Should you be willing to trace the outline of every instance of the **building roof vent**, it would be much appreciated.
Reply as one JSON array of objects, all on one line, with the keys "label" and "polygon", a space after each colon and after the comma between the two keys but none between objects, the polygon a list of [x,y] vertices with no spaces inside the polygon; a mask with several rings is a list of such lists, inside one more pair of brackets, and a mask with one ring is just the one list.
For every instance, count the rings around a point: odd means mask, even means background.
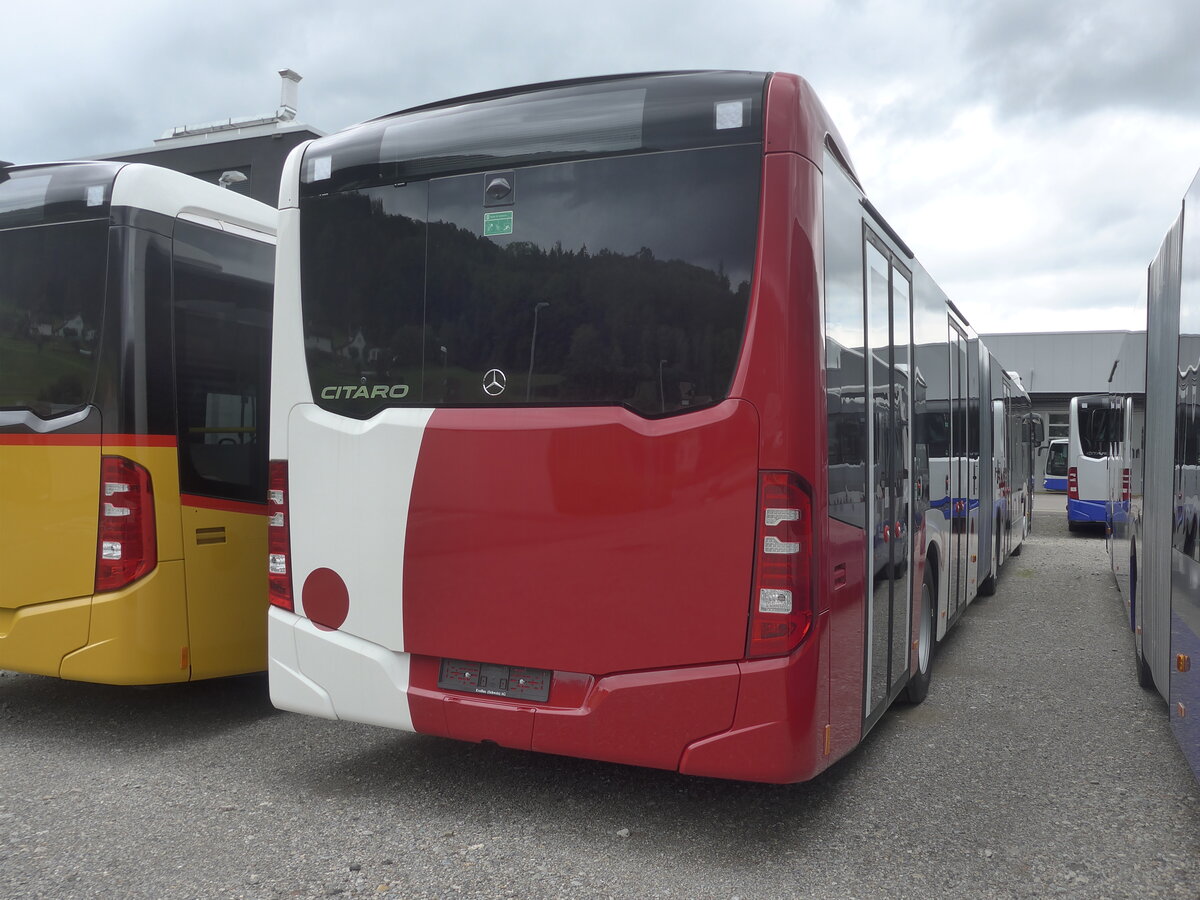
[{"label": "building roof vent", "polygon": [[281,104],[273,115],[241,118],[231,118],[215,122],[180,126],[168,130],[155,144],[180,139],[201,138],[205,140],[226,139],[231,136],[247,137],[251,135],[251,129],[273,129],[292,123],[297,115],[298,82],[302,79],[299,74],[289,69],[278,70],[281,78]]},{"label": "building roof vent", "polygon": [[276,114],[278,121],[292,121],[296,117],[298,105],[298,85],[303,77],[291,69],[283,69],[278,71],[281,81],[281,93],[280,106]]}]

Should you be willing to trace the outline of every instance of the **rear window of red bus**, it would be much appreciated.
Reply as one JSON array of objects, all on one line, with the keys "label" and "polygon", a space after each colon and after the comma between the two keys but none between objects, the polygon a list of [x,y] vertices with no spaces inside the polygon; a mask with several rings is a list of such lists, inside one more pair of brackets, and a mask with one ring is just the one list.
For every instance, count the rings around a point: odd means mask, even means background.
[{"label": "rear window of red bus", "polygon": [[649,417],[709,406],[727,396],[745,325],[754,260],[761,176],[763,74],[701,73],[608,80],[505,95],[397,115],[309,145],[302,174],[302,301],[309,374],[315,402],[330,411],[363,419],[388,406],[621,405]]}]

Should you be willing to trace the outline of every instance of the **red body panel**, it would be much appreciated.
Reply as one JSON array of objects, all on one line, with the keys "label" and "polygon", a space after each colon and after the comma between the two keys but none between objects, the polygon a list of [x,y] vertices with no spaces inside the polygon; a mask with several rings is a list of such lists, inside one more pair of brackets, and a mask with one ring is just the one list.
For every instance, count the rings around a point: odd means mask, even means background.
[{"label": "red body panel", "polygon": [[827,517],[825,523],[828,537],[826,558],[831,576],[829,594],[829,718],[832,754],[839,757],[856,745],[861,738],[864,706],[865,574],[866,562],[863,530]]},{"label": "red body panel", "polygon": [[[405,649],[416,654],[409,699],[418,731],[714,776],[785,782],[811,777],[858,744],[863,722],[864,534],[828,518],[821,261],[823,257],[820,159],[829,122],[807,83],[786,75],[769,84],[759,248],[747,332],[728,401],[712,409],[652,422],[612,408],[537,410],[437,410],[424,435],[412,494],[405,562]],[[810,637],[788,657],[742,662],[752,578],[757,475],[762,468],[794,471],[813,487],[817,619]],[[558,669],[550,700],[545,706],[467,697],[437,690],[437,656]],[[470,565],[455,565],[462,549],[469,549]],[[585,560],[600,560],[603,568],[580,568]]]},{"label": "red body panel", "polygon": [[731,729],[691,745],[683,756],[679,770],[686,774],[728,777],[767,782],[786,783],[811,778],[835,759],[824,752],[823,729],[828,714],[828,697],[822,689],[822,638],[828,627],[828,616],[821,616],[805,644],[789,657],[745,662],[739,665],[741,673],[736,716]]},{"label": "red body panel", "polygon": [[582,707],[576,710],[538,709],[535,716],[533,750],[586,757],[657,768],[676,769],[685,748],[693,741],[730,727],[738,691],[738,669],[734,663],[677,670],[616,675],[599,680]]},{"label": "red body panel", "polygon": [[412,653],[595,674],[696,664],[741,657],[745,642],[757,488],[757,416],[749,404],[730,400],[712,409],[652,422],[618,408],[478,410],[437,410],[426,428],[416,470],[408,523],[403,589],[405,650]]},{"label": "red body panel", "polygon": [[436,688],[438,661],[428,657],[414,657],[409,695],[414,727],[420,732],[473,741],[492,741],[503,746],[665,769],[676,769],[688,744],[730,728],[738,696],[739,670],[736,663],[610,676],[598,679],[564,673],[556,675],[549,702],[535,705],[441,691]]}]

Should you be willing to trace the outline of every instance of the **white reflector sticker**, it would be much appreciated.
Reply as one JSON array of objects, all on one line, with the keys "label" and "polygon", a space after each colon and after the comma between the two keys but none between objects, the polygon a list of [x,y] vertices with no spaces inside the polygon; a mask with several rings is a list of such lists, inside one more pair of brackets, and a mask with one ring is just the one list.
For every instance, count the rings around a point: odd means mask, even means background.
[{"label": "white reflector sticker", "polygon": [[714,104],[715,114],[715,124],[716,130],[723,130],[741,128],[744,124],[744,113],[747,102],[743,100],[719,102]]},{"label": "white reflector sticker", "polygon": [[783,542],[772,536],[767,536],[764,540],[763,552],[770,554],[795,554],[800,552],[800,542]]},{"label": "white reflector sticker", "polygon": [[790,614],[792,610],[792,594],[790,590],[782,589],[768,589],[764,588],[760,590],[759,605],[759,612],[766,613],[773,613]]}]

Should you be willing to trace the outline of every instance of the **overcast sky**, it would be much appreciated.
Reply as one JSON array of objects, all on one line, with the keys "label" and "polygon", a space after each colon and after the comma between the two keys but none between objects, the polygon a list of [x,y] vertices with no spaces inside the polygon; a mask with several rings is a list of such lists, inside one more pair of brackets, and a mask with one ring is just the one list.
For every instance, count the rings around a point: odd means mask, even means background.
[{"label": "overcast sky", "polygon": [[65,0],[19,3],[5,2],[0,60],[0,158],[25,163],[144,148],[172,126],[272,113],[279,102],[278,68],[300,72],[299,120],[327,133],[400,108],[497,87],[595,74],[689,68],[729,68],[795,72],[809,79],[839,124],[867,193],[980,332],[1144,328],[1144,275],[1200,163],[1200,4],[1190,0],[1003,0],[894,0],[608,1],[588,6],[555,0],[417,3],[376,0],[175,3]]}]

